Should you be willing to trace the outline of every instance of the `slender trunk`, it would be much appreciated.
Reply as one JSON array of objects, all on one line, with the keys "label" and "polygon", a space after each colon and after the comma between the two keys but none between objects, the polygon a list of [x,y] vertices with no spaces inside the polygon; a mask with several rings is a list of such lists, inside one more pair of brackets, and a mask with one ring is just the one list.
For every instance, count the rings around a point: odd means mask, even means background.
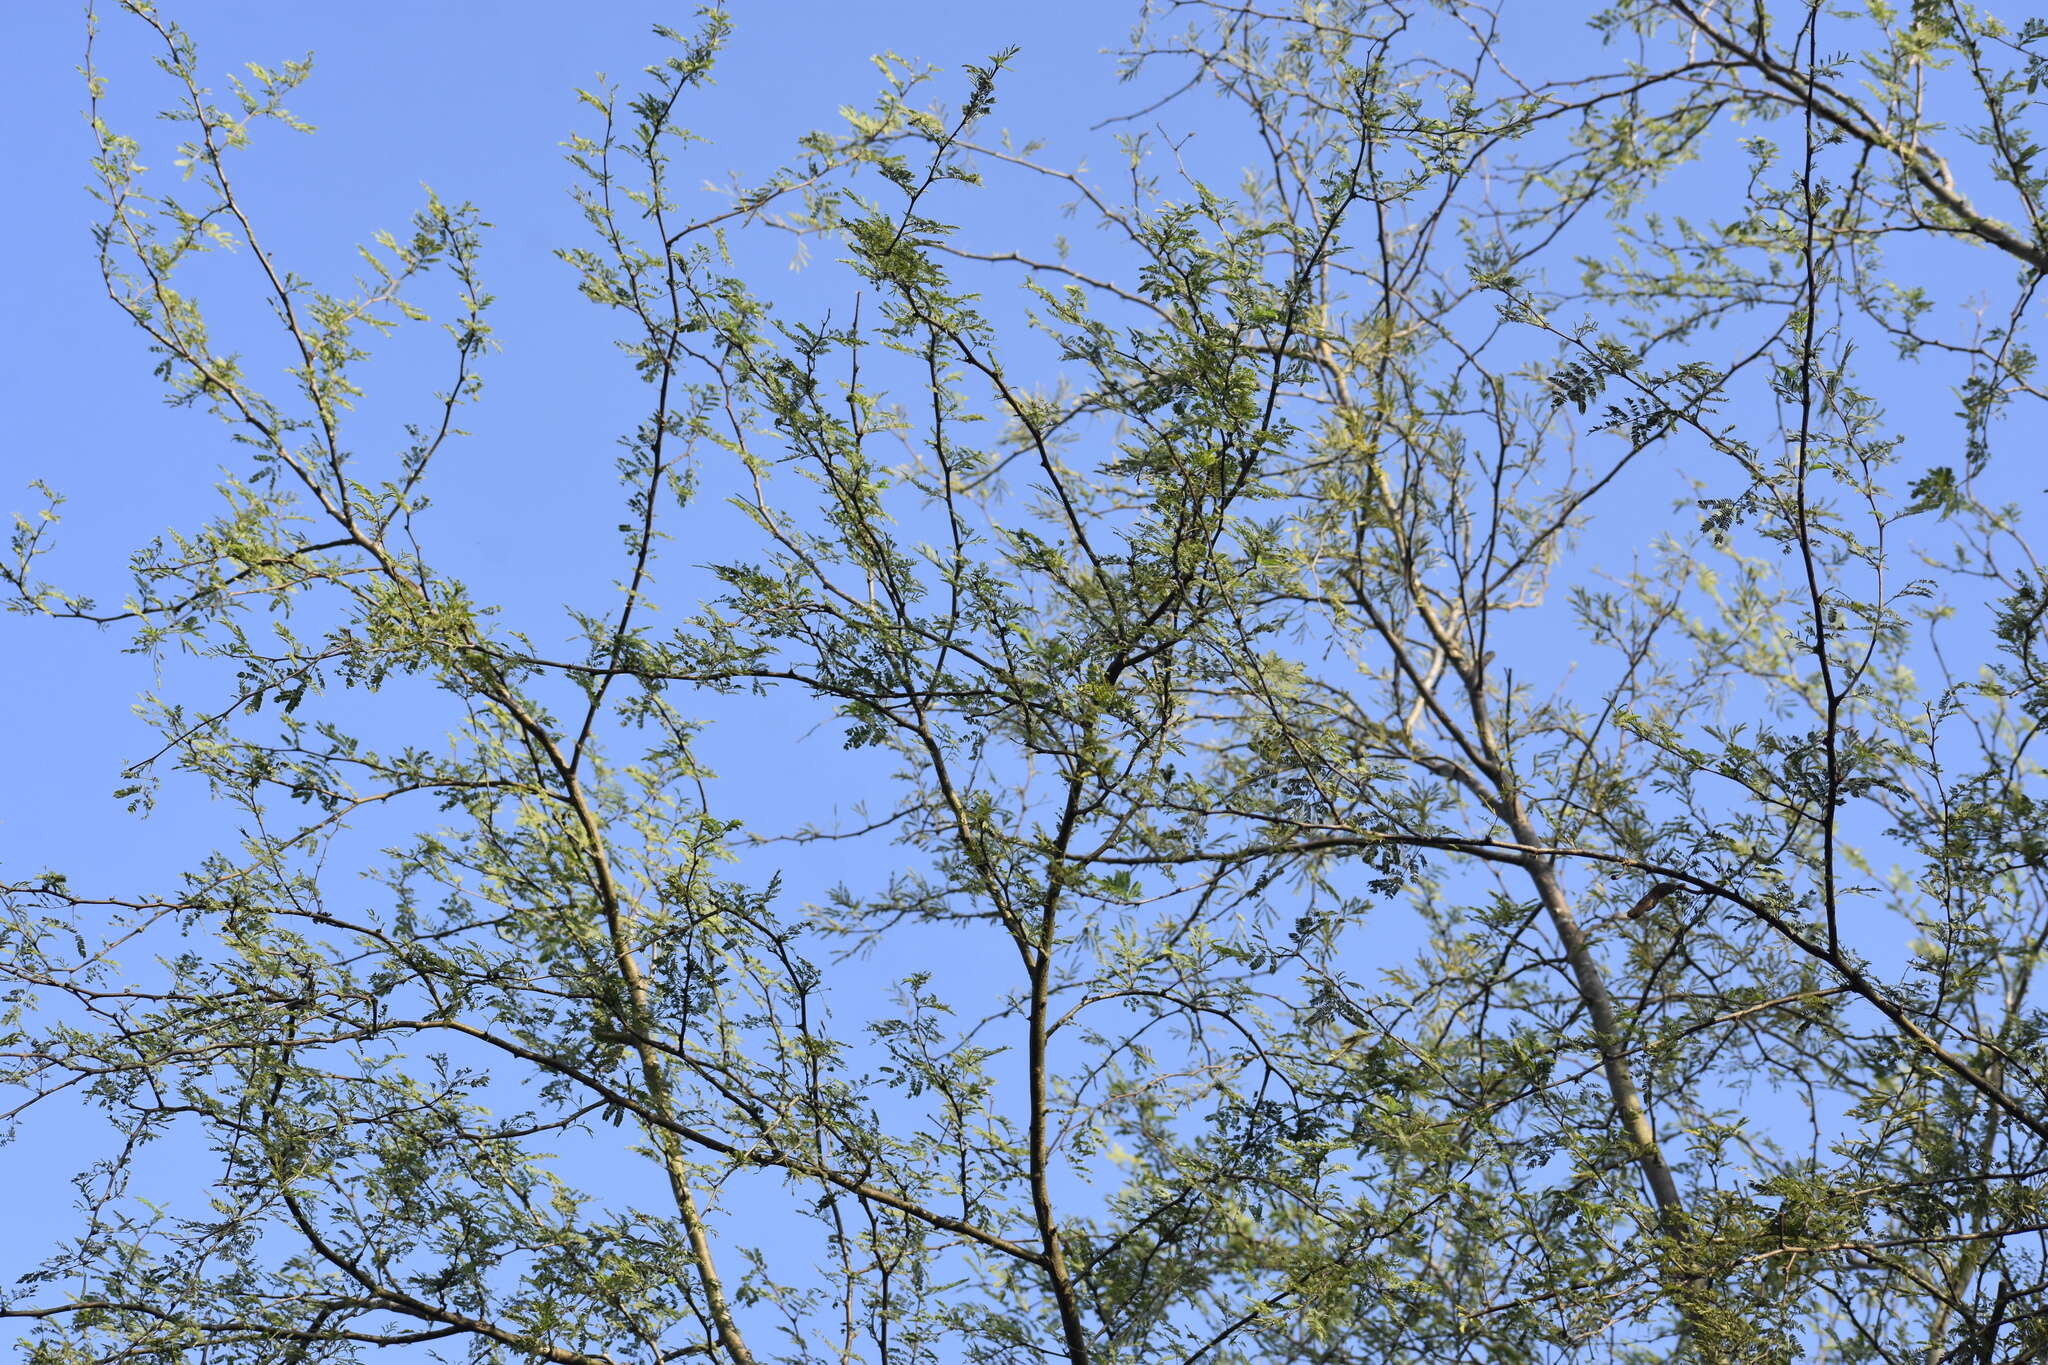
[{"label": "slender trunk", "polygon": [[1030,1024],[1029,1087],[1030,1184],[1035,1217],[1044,1252],[1044,1266],[1057,1306],[1069,1361],[1074,1365],[1086,1365],[1090,1358],[1086,1327],[1082,1320],[1079,1302],[1066,1261],[1051,1198],[1049,1184],[1047,1020],[1051,969],[1050,948],[1042,948],[1033,970]]},{"label": "slender trunk", "polygon": [[[1578,995],[1590,1015],[1608,1089],[1635,1162],[1650,1189],[1664,1231],[1674,1232],[1685,1205],[1656,1136],[1655,1128],[1638,1087],[1605,978],[1549,860],[1532,858],[1524,864],[1571,967]],[[1534,831],[1517,821],[1516,838],[1527,845],[1540,843]]]}]

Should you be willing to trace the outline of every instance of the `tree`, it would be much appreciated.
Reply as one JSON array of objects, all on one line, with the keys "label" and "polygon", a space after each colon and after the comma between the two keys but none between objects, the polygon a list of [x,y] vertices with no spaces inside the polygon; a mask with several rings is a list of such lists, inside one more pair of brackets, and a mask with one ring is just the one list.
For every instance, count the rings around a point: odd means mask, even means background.
[{"label": "tree", "polygon": [[[48,871],[5,887],[9,1112],[84,1094],[122,1138],[83,1178],[80,1225],[7,1305],[31,1361],[356,1359],[374,1345],[501,1361],[874,1361],[2013,1360],[2048,1352],[2048,1093],[2032,974],[2048,944],[2034,731],[2048,713],[2043,584],[2020,531],[2029,476],[1995,449],[2009,409],[2041,399],[2026,336],[2048,255],[2033,134],[2048,26],[1917,0],[1908,12],[1646,0],[1588,16],[1602,42],[1525,60],[1481,4],[1151,5],[1124,61],[1170,83],[1106,181],[986,132],[1010,54],[948,75],[889,58],[880,98],[711,213],[690,209],[678,161],[729,22],[710,10],[624,93],[594,89],[570,153],[591,238],[563,255],[619,328],[650,402],[624,441],[620,596],[572,610],[580,649],[548,651],[441,570],[415,520],[492,347],[478,211],[430,198],[407,235],[378,237],[362,289],[328,293],[269,252],[232,173],[241,146],[287,112],[305,65],[257,68],[219,104],[185,32],[142,0],[121,3],[159,45],[188,179],[160,191],[137,141],[96,116],[103,272],[178,402],[218,416],[247,454],[218,517],[142,549],[118,608],[45,580],[57,497],[18,520],[8,584],[26,616],[117,626],[221,689],[151,701],[165,747],[129,779],[143,807],[165,768],[240,809],[242,843],[199,855],[180,886],[123,892]],[[695,754],[712,705],[810,706],[880,762],[865,829],[740,829]],[[350,437],[357,376],[378,335],[424,322],[438,284],[449,377],[403,450],[366,453]],[[1041,254],[946,223],[995,175],[1048,186],[1102,231]],[[289,353],[277,379],[216,338],[182,279],[225,252],[273,311]],[[846,286],[829,317],[776,308],[746,243],[795,233]],[[881,842],[901,868],[804,904],[780,893],[777,868],[842,838]],[[214,1194],[147,1187],[154,1141],[203,1145],[223,1172]],[[672,535],[715,517],[739,523],[754,548],[692,578]],[[1241,123],[1212,166],[1169,131],[1205,93]],[[694,598],[666,620],[652,598],[660,565]],[[1978,324],[1958,334],[1941,312],[1976,288]]]}]

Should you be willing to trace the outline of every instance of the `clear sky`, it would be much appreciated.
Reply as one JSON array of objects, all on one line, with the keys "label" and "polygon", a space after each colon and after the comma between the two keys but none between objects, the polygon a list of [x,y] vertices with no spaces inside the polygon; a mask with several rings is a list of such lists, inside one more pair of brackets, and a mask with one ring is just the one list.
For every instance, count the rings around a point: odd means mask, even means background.
[{"label": "clear sky", "polygon": [[[614,438],[643,412],[642,390],[611,345],[616,323],[581,298],[554,251],[583,239],[560,141],[589,120],[573,92],[606,71],[625,83],[663,51],[651,25],[690,26],[688,6],[624,0],[390,0],[372,5],[292,4],[269,0],[166,0],[198,41],[208,74],[315,53],[316,75],[292,108],[320,128],[311,140],[266,133],[243,182],[282,257],[333,286],[353,273],[353,246],[380,229],[403,229],[426,183],[447,199],[473,201],[492,224],[484,261],[502,352],[487,363],[484,401],[465,415],[473,434],[440,467],[441,560],[546,647],[570,636],[561,603],[602,601],[616,572]],[[193,522],[212,504],[213,471],[236,453],[205,413],[167,413],[140,337],[102,294],[92,253],[81,7],[67,0],[17,0],[0,14],[0,125],[11,130],[10,211],[0,222],[9,268],[1,275],[0,514],[27,507],[26,482],[41,477],[72,499],[51,575],[112,601],[122,597],[121,558],[166,526]],[[1117,87],[1112,57],[1135,14],[1122,0],[1041,0],[1029,5],[961,0],[790,0],[734,6],[737,32],[714,89],[686,119],[711,137],[692,179],[757,178],[784,159],[799,134],[835,124],[839,104],[865,104],[879,82],[868,56],[885,48],[953,70],[1013,44],[1021,48],[992,123],[1047,140],[1052,161],[1108,149],[1087,119],[1144,105],[1145,90]],[[204,805],[168,800],[139,823],[111,796],[121,768],[154,749],[154,733],[128,710],[155,678],[149,660],[116,652],[119,636],[0,615],[0,716],[6,717],[8,783],[0,784],[0,877],[63,867],[77,882],[127,890],[173,875],[225,832]],[[829,815],[835,792],[859,794],[859,770],[815,706],[792,696],[708,737],[722,813],[771,817],[800,802],[805,816]],[[98,64],[110,81],[110,119],[149,138],[147,111],[167,98],[128,27],[111,21]],[[0,1277],[12,1278],[67,1198],[61,1186],[0,1195]],[[1028,227],[1028,245],[1060,229],[1055,197],[1017,179],[998,181],[977,212]],[[68,1140],[63,1126],[39,1124],[0,1159],[0,1189],[21,1170],[47,1170]],[[398,366],[370,369],[366,423],[404,419],[390,395],[423,396],[435,386]],[[1538,32],[1543,0],[1520,9],[1537,49],[1575,35]],[[677,561],[701,565],[719,552],[713,541],[674,548]],[[793,274],[781,296],[801,311],[812,282]],[[873,847],[858,870],[880,871],[887,848]]]},{"label": "clear sky", "polygon": [[[271,135],[249,158],[246,185],[284,260],[335,285],[354,273],[353,246],[381,228],[403,229],[426,183],[447,198],[473,200],[493,224],[485,255],[502,352],[488,363],[488,401],[468,414],[476,437],[450,461],[440,501],[463,526],[462,543],[439,546],[486,595],[542,609],[609,583],[611,563],[576,564],[574,554],[534,555],[532,546],[592,532],[610,542],[612,437],[634,414],[638,388],[610,345],[614,323],[578,296],[554,249],[583,240],[559,142],[588,121],[573,95],[603,71],[625,82],[663,51],[650,25],[690,23],[685,5],[416,2],[351,7],[198,0],[170,7],[197,37],[209,73],[315,52],[316,74],[294,110],[320,127],[310,140]],[[9,419],[0,442],[0,479],[11,512],[27,479],[43,476],[71,498],[61,561],[86,577],[212,497],[210,471],[232,457],[220,431],[201,414],[165,414],[141,339],[102,296],[93,261],[81,55],[85,28],[79,4],[40,0],[6,7],[1,115],[13,133],[12,210],[0,225],[11,267],[0,282],[0,310],[9,320],[0,385]],[[740,7],[736,37],[698,123],[716,140],[693,169],[701,179],[759,175],[776,165],[805,130],[834,126],[839,103],[864,104],[879,84],[868,54],[888,48],[951,68],[1013,43],[1025,47],[996,122],[1073,133],[1073,110],[1117,109],[1112,62],[1093,53],[1125,36],[1125,8],[1061,0],[1027,6],[908,2],[863,6],[804,1]],[[1,680],[11,715],[39,718],[15,737],[18,769],[39,774],[0,800],[0,857],[106,856],[104,840],[78,827],[146,731],[118,719],[149,676],[143,661],[110,662],[109,640],[9,620],[2,649],[19,661]],[[149,80],[130,25],[107,22],[100,55],[114,120],[142,131],[166,89]],[[430,386],[370,370],[371,379],[416,399]],[[114,577],[99,579],[107,599],[121,596]],[[121,824],[122,838],[154,842]]]}]

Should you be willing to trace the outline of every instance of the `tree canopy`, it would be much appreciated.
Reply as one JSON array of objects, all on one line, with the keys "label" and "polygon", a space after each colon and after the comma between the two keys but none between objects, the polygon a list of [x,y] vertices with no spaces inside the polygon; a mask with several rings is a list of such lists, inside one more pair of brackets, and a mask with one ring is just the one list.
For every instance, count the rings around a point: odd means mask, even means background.
[{"label": "tree canopy", "polygon": [[[232,439],[216,512],[104,565],[65,556],[55,470],[20,508],[5,574],[11,640],[92,624],[167,667],[146,709],[162,740],[120,777],[132,805],[212,799],[233,827],[173,884],[131,887],[12,848],[0,873],[0,1110],[17,1129],[92,1119],[112,1140],[80,1157],[77,1216],[0,1304],[29,1361],[1014,1362],[2022,1361],[2048,1354],[2048,1080],[2035,972],[2048,948],[2039,728],[2048,717],[2047,585],[2025,539],[2043,394],[2030,344],[2048,252],[2039,130],[2048,22],[2007,23],[1962,2],[1542,5],[1569,37],[1539,51],[1505,37],[1515,9],[1459,0],[1148,0],[1121,61],[1144,98],[1105,115],[1093,164],[1010,138],[993,111],[1034,69],[1005,51],[957,67],[880,57],[880,92],[714,197],[693,120],[734,24],[720,9],[656,36],[635,81],[583,91],[567,161],[588,233],[560,253],[646,388],[641,412],[589,411],[593,441],[619,436],[615,590],[533,620],[477,595],[436,546],[463,508],[426,505],[492,372],[488,208],[436,197],[352,262],[282,260],[236,174],[245,145],[290,134],[307,62],[253,67],[224,87],[165,8],[120,0],[87,21],[151,43],[154,70],[89,62],[100,271],[172,401],[220,424],[165,419],[166,440]],[[868,776],[779,825],[734,817],[703,736],[794,710]],[[410,346],[374,383],[428,388],[395,443],[358,420],[373,356]],[[1066,203],[1074,237],[1025,242],[981,206],[997,190]],[[167,121],[130,127],[104,101],[153,81]],[[152,1151],[203,1153],[206,1177],[167,1187]],[[788,296],[792,242],[826,310]]]}]

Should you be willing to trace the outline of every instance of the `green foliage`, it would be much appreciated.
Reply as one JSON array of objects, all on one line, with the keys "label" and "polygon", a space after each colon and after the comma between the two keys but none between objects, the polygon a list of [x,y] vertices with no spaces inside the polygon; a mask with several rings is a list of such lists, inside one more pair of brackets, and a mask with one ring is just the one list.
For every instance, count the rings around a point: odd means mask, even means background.
[{"label": "green foliage", "polygon": [[[984,133],[1015,53],[948,75],[885,55],[880,96],[711,213],[677,179],[731,21],[708,9],[627,92],[586,90],[568,156],[589,238],[561,252],[648,393],[621,436],[618,596],[567,609],[579,646],[554,658],[439,564],[416,517],[492,350],[479,211],[433,198],[332,293],[274,260],[235,187],[234,156],[286,109],[309,64],[254,67],[214,104],[186,33],[144,0],[121,0],[174,93],[175,177],[148,174],[90,70],[102,272],[176,404],[211,413],[241,446],[214,517],[141,548],[118,608],[45,578],[62,498],[37,483],[3,571],[16,614],[125,627],[133,649],[194,665],[144,705],[164,744],[121,775],[124,798],[205,790],[237,826],[172,888],[109,892],[48,872],[0,887],[0,1070],[10,1122],[71,1102],[101,1113],[116,1143],[78,1175],[81,1223],[3,1304],[29,1361],[340,1360],[404,1345],[486,1361],[1292,1362],[1650,1360],[2024,1361],[2048,1350],[2046,1018],[2031,993],[2048,931],[2037,728],[2048,715],[2042,578],[2000,493],[2009,416],[2041,398],[2025,333],[2048,258],[2037,100],[2048,30],[1953,5],[1719,8],[1665,0],[1590,17],[1626,56],[1528,80],[1478,5],[1152,6],[1127,61],[1218,97],[1265,158],[1246,168],[1130,136],[1117,190]],[[875,768],[861,830],[743,828],[698,756],[699,694],[811,713]],[[447,370],[397,450],[356,440],[357,377],[385,336],[440,318]],[[1040,260],[952,225],[999,175],[1058,185],[1106,234]],[[232,349],[182,282],[205,256],[233,257],[282,328],[282,364]],[[788,234],[845,283],[843,307],[796,318],[747,267],[754,234]],[[814,844],[858,836],[890,853],[809,902],[781,888]],[[1997,259],[2003,314],[1959,340],[1939,323],[1965,262]],[[159,1141],[209,1150],[222,1174],[212,1193],[154,1188],[145,1151]],[[718,519],[744,547],[693,580],[666,544]],[[1930,379],[1957,396],[1948,455],[1915,464]],[[660,619],[649,594],[665,562],[688,604]]]}]

